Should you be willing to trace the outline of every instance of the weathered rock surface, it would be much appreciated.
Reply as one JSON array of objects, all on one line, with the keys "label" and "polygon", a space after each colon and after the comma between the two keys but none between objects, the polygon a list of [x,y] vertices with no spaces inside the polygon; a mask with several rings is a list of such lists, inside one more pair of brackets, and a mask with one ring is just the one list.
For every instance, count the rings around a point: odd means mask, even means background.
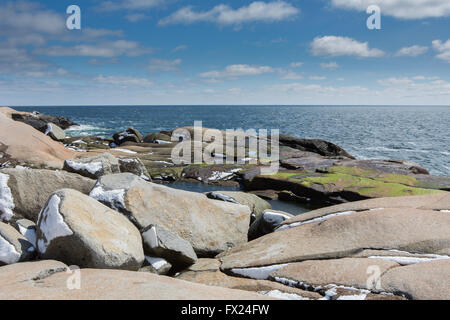
[{"label": "weathered rock surface", "polygon": [[132,142],[139,143],[143,142],[143,137],[141,133],[137,130],[133,128],[130,128],[122,132],[115,133],[113,136],[114,141],[117,145],[121,145],[126,142]]},{"label": "weathered rock surface", "polygon": [[140,177],[145,180],[150,181],[151,181],[151,178],[145,166],[139,158],[119,158],[120,172],[124,173],[129,172],[127,173],[132,173]]},{"label": "weathered rock surface", "polygon": [[35,255],[35,249],[31,243],[22,235],[12,227],[4,223],[0,222],[0,266],[5,265],[12,264],[29,260]]},{"label": "weathered rock surface", "polygon": [[44,133],[54,140],[57,141],[63,141],[66,137],[66,135],[63,129],[52,123],[48,123],[47,125]]},{"label": "weathered rock surface", "polygon": [[265,210],[261,215],[257,217],[255,221],[251,224],[248,235],[250,241],[260,237],[273,232],[277,227],[281,225],[282,222],[293,218],[293,215],[284,212],[272,210]]},{"label": "weathered rock surface", "polygon": [[350,213],[334,216],[294,227],[291,223],[290,229],[269,234],[251,242],[232,249],[221,256],[223,270],[238,268],[256,267],[310,260],[339,258],[351,256],[365,249],[373,249],[400,250],[409,252],[448,255],[450,254],[450,215],[436,211],[405,208],[391,208],[385,209]]},{"label": "weathered rock surface", "polygon": [[308,198],[325,203],[338,203],[384,197],[393,197],[423,195],[441,193],[444,191],[425,188],[425,186],[414,176],[389,173],[376,170],[362,169],[357,167],[337,166],[333,166],[316,170],[316,172],[306,171],[281,171],[275,174],[269,175],[258,175],[245,182],[244,184],[248,190],[262,190],[267,189],[284,190],[288,190],[300,197]]},{"label": "weathered rock surface", "polygon": [[450,260],[441,260],[437,261],[416,264],[404,267],[392,269],[383,274],[381,281],[382,288],[386,291],[406,295],[408,298],[416,300],[450,300]]},{"label": "weathered rock surface", "polygon": [[408,208],[439,211],[449,209],[450,207],[450,193],[440,193],[440,194],[421,196],[413,196],[389,198],[379,198],[341,204],[311,211],[297,216],[283,222],[281,226],[293,225],[304,222],[341,213],[357,211],[362,211],[393,208]]},{"label": "weathered rock surface", "polygon": [[161,133],[152,133],[145,136],[146,137],[142,140],[146,143],[156,143],[161,144],[165,142],[170,143],[171,143],[171,136]]},{"label": "weathered rock surface", "polygon": [[218,200],[228,202],[235,203],[248,206],[251,211],[253,216],[256,217],[260,216],[265,210],[272,208],[270,204],[266,201],[256,195],[249,193],[240,192],[224,191],[213,191],[215,192],[210,192],[206,194],[207,197],[214,200]]},{"label": "weathered rock surface", "polygon": [[318,299],[322,297],[317,293],[312,292],[286,286],[278,283],[265,280],[256,280],[229,276],[220,271],[220,262],[215,259],[199,259],[197,263],[193,265],[185,271],[182,272],[175,278],[187,281],[199,283],[211,286],[223,287],[227,288],[258,292],[278,290],[283,293],[292,294],[296,295],[300,298],[309,299]]},{"label": "weathered rock surface", "polygon": [[61,169],[63,165],[64,160],[75,157],[77,153],[71,150],[66,149],[63,145],[53,140],[49,137],[30,126],[20,122],[12,120],[8,115],[12,109],[8,108],[0,108],[0,146],[1,150],[4,155],[1,164],[5,161],[13,162],[17,164],[41,168],[50,168]]},{"label": "weathered rock surface", "polygon": [[21,263],[0,268],[0,300],[7,300],[92,300],[264,300],[270,298],[249,292],[224,288],[207,286],[156,275],[149,273],[143,273],[115,270],[106,270],[84,269],[80,270],[81,283],[80,290],[70,290],[67,285],[69,277],[74,274],[66,272],[67,266],[62,263],[54,261],[38,261],[40,262]]},{"label": "weathered rock surface", "polygon": [[99,155],[90,157],[81,158],[70,160],[66,160],[64,163],[64,170],[69,172],[76,173],[89,178],[96,179],[101,176],[111,174],[120,173],[119,159],[108,153],[104,153]]},{"label": "weathered rock surface", "polygon": [[151,225],[143,230],[142,235],[144,246],[144,251],[146,255],[150,256],[163,258],[168,261],[174,266],[180,269],[193,264],[197,261],[197,257],[191,244],[187,241],[177,236],[171,232],[159,226]]},{"label": "weathered rock surface", "polygon": [[375,259],[353,258],[345,258],[343,259],[320,260],[314,261],[307,261],[290,264],[270,274],[271,279],[287,280],[292,281],[300,287],[307,289],[316,289],[317,291],[330,285],[343,286],[358,289],[375,290],[377,283],[381,278],[374,278],[373,281],[368,281],[373,271],[371,268],[376,267],[380,275],[391,269],[399,266],[396,262]]},{"label": "weathered rock surface", "polygon": [[63,189],[53,194],[40,214],[38,221],[37,245],[40,255],[45,259],[54,259],[62,261],[70,265],[76,265],[81,267],[92,268],[139,270],[144,260],[144,256],[141,236],[138,230],[121,214],[105,206],[93,199],[75,190]]},{"label": "weathered rock surface", "polygon": [[198,256],[211,256],[247,241],[247,234],[250,218],[250,210],[246,206],[211,200],[202,194],[178,190],[147,182],[134,175],[128,173],[101,177],[90,194],[90,196],[127,215],[140,230],[151,225],[158,225],[163,227],[191,243]]},{"label": "weathered rock surface", "polygon": [[29,125],[38,130],[44,133],[46,125],[50,123],[55,125],[64,130],[68,129],[69,127],[78,125],[67,118],[59,116],[54,116],[42,114],[36,111],[31,113],[21,112],[19,113],[14,110],[11,114],[11,118],[16,121],[19,121]]},{"label": "weathered rock surface", "polygon": [[332,143],[323,140],[317,139],[302,139],[283,134],[280,134],[279,140],[281,145],[288,146],[294,149],[311,152],[324,156],[335,157],[344,157],[354,159],[350,154],[340,147]]},{"label": "weathered rock surface", "polygon": [[[47,201],[51,194],[60,189],[67,188],[77,190],[87,195],[95,184],[95,181],[75,174],[63,171],[41,170],[29,169],[25,170],[21,169],[2,169],[0,172],[0,180],[6,181],[6,185],[3,185],[2,194],[6,194],[9,190],[11,197],[8,207],[10,207],[10,216],[13,212],[17,217],[24,217],[35,222],[39,213]],[[0,216],[2,213],[1,204],[0,206]]]}]

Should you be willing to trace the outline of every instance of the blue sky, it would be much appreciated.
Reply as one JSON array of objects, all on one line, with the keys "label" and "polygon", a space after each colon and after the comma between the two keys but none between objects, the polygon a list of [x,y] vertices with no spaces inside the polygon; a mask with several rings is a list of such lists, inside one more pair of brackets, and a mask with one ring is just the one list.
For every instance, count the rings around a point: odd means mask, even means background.
[{"label": "blue sky", "polygon": [[[0,105],[54,105],[259,104],[450,104],[450,2],[446,0],[314,0],[266,0],[262,1],[178,0],[61,0],[57,1],[1,1],[0,6]],[[66,29],[66,8],[73,3],[81,8],[82,30]],[[368,30],[366,7],[375,3],[381,8],[382,30]]]}]

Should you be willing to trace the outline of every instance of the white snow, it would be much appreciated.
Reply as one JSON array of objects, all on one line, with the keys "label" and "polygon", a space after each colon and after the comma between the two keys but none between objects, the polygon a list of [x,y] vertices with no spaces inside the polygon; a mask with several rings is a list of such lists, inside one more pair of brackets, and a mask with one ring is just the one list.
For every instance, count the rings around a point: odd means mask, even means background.
[{"label": "white snow", "polygon": [[7,221],[9,221],[13,216],[14,215],[13,210],[15,207],[11,190],[8,186],[9,177],[10,176],[6,174],[0,173],[0,220]]},{"label": "white snow", "polygon": [[243,276],[248,278],[260,280],[264,280],[268,279],[270,274],[288,265],[289,264],[280,264],[276,265],[268,266],[264,267],[246,268],[239,268],[231,269],[231,272],[237,275]]},{"label": "white snow", "polygon": [[16,169],[23,170],[30,170],[30,168],[18,165],[14,168]]},{"label": "white snow", "polygon": [[34,246],[36,246],[36,229],[34,228],[26,228],[23,226],[19,224],[18,223],[19,228],[19,232]]},{"label": "white snow", "polygon": [[450,256],[431,254],[416,254],[421,256],[420,257],[408,256],[413,254],[412,253],[403,251],[395,250],[389,250],[389,251],[407,255],[405,256],[370,256],[367,258],[373,259],[377,259],[391,261],[395,262],[401,265],[410,265],[420,263],[424,263],[433,261],[438,260],[446,260],[450,259]]},{"label": "white snow", "polygon": [[301,222],[300,222],[284,225],[276,229],[275,231],[280,231],[285,230],[296,227],[308,224],[322,222],[330,219],[335,217],[349,215],[357,213],[356,211],[344,211],[346,212],[341,212],[327,215],[313,219]]},{"label": "white snow", "polygon": [[125,153],[133,154],[137,154],[138,153],[127,149],[116,148],[114,149],[113,150]]},{"label": "white snow", "polygon": [[273,216],[277,217],[280,216],[286,219],[286,220],[292,218],[289,216],[285,215],[281,213],[268,211],[263,212],[264,216],[269,216],[267,217]]},{"label": "white snow", "polygon": [[337,298],[337,300],[365,300],[367,296],[367,294],[360,294],[358,295],[344,295]]},{"label": "white snow", "polygon": [[441,210],[441,212],[446,213],[450,213],[450,210]]},{"label": "white snow", "polygon": [[[149,244],[150,248],[155,248],[159,247],[159,243],[157,234],[155,225],[154,227],[153,225],[150,229],[145,232],[145,234],[148,234],[148,239],[150,243]],[[147,238],[147,235],[146,236]]]},{"label": "white snow", "polygon": [[94,175],[96,174],[103,169],[103,163],[101,162],[94,162],[86,163],[78,162],[70,160],[67,160],[66,163],[68,166],[77,171],[86,171]]},{"label": "white snow", "polygon": [[8,241],[5,239],[0,235],[0,261],[4,264],[12,264],[17,263],[20,259],[20,253],[16,251],[15,247]]},{"label": "white snow", "polygon": [[146,256],[145,258],[150,265],[157,270],[159,270],[163,267],[169,263],[164,259],[162,258]]},{"label": "white snow", "polygon": [[273,290],[269,291],[261,291],[257,293],[270,297],[286,300],[311,300],[309,299],[296,294],[291,294],[282,292],[278,290]]},{"label": "white snow", "polygon": [[123,158],[119,160],[122,162],[129,163],[136,163],[139,161],[135,158]]},{"label": "white snow", "polygon": [[52,133],[52,125],[49,123],[48,123],[46,128],[45,135],[48,135],[51,131]]},{"label": "white snow", "polygon": [[114,209],[126,209],[124,198],[125,194],[125,189],[110,190],[108,191],[104,190],[101,184],[97,184],[92,190],[89,195],[91,197],[103,203],[107,203],[111,207]]},{"label": "white snow", "polygon": [[73,235],[72,231],[65,222],[59,211],[59,207],[61,200],[58,195],[53,195],[49,200],[46,206],[40,213],[38,219],[38,225],[45,239],[39,239],[37,245],[40,253],[45,253],[51,241],[57,238]]},{"label": "white snow", "polygon": [[155,143],[160,144],[171,144],[172,142],[161,140],[155,140]]}]

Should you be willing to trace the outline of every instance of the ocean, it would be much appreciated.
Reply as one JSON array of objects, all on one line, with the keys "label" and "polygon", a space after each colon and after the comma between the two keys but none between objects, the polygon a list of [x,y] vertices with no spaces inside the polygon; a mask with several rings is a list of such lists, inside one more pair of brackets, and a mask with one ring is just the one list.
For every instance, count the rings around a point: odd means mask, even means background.
[{"label": "ocean", "polygon": [[450,107],[440,106],[69,106],[63,107],[13,107],[18,110],[29,111],[37,110],[42,113],[67,117],[81,126],[68,129],[67,134],[73,136],[95,135],[110,138],[114,133],[132,126],[144,134],[193,125],[195,121],[203,121],[203,126],[220,129],[278,129],[283,133],[303,138],[317,138],[327,140],[340,146],[359,159],[399,159],[417,162],[435,175],[450,176]]}]

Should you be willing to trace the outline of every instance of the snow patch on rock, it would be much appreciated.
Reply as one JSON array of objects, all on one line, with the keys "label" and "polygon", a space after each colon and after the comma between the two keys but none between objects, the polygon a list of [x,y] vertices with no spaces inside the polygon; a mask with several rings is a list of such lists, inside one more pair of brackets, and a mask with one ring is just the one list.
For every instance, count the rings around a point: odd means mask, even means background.
[{"label": "snow patch on rock", "polygon": [[285,230],[304,225],[308,224],[315,223],[323,222],[332,218],[340,216],[344,216],[354,214],[358,212],[356,211],[344,211],[346,212],[342,212],[331,214],[313,219],[301,222],[300,222],[284,225],[276,229],[275,231],[280,231]]},{"label": "snow patch on rock", "polygon": [[62,237],[69,236],[73,234],[72,230],[68,227],[59,211],[59,207],[61,200],[58,195],[53,195],[49,200],[46,206],[40,213],[38,219],[38,225],[40,230],[42,234],[45,239],[39,239],[37,245],[38,249],[40,253],[45,253],[49,245],[54,239]]},{"label": "snow patch on rock", "polygon": [[258,293],[266,296],[284,300],[311,300],[308,298],[306,298],[296,294],[291,294],[282,292],[278,290],[272,290],[270,291],[262,291],[258,292]]},{"label": "snow patch on rock", "polygon": [[101,162],[94,162],[86,163],[78,162],[70,160],[67,160],[66,163],[67,165],[76,171],[86,171],[94,175],[96,174],[103,169],[103,163]]},{"label": "snow patch on rock", "polygon": [[7,265],[16,263],[20,260],[21,254],[15,249],[14,245],[5,239],[0,235],[0,262]]},{"label": "snow patch on rock", "polygon": [[270,274],[288,265],[289,264],[280,264],[276,265],[268,266],[264,267],[246,268],[240,268],[230,269],[233,274],[242,276],[248,278],[259,280],[264,280],[268,279]]},{"label": "snow patch on rock", "polygon": [[145,258],[148,263],[156,270],[159,270],[164,267],[164,266],[169,264],[166,260],[162,258],[146,256]]},{"label": "snow patch on rock", "polygon": [[138,153],[127,149],[116,148],[113,150],[125,153],[133,154],[137,154]]},{"label": "snow patch on rock", "polygon": [[102,186],[103,185],[97,184],[91,191],[89,195],[91,197],[102,203],[106,204],[110,207],[118,211],[126,209],[124,197],[125,197],[125,189],[111,190],[105,191]]},{"label": "snow patch on rock", "polygon": [[36,246],[36,238],[37,240],[36,229],[34,228],[26,228],[23,226],[19,224],[18,223],[19,231],[33,246]]},{"label": "snow patch on rock", "polygon": [[9,221],[14,215],[13,210],[15,207],[11,190],[8,186],[9,177],[10,176],[2,173],[0,173],[0,220],[7,221]]}]

